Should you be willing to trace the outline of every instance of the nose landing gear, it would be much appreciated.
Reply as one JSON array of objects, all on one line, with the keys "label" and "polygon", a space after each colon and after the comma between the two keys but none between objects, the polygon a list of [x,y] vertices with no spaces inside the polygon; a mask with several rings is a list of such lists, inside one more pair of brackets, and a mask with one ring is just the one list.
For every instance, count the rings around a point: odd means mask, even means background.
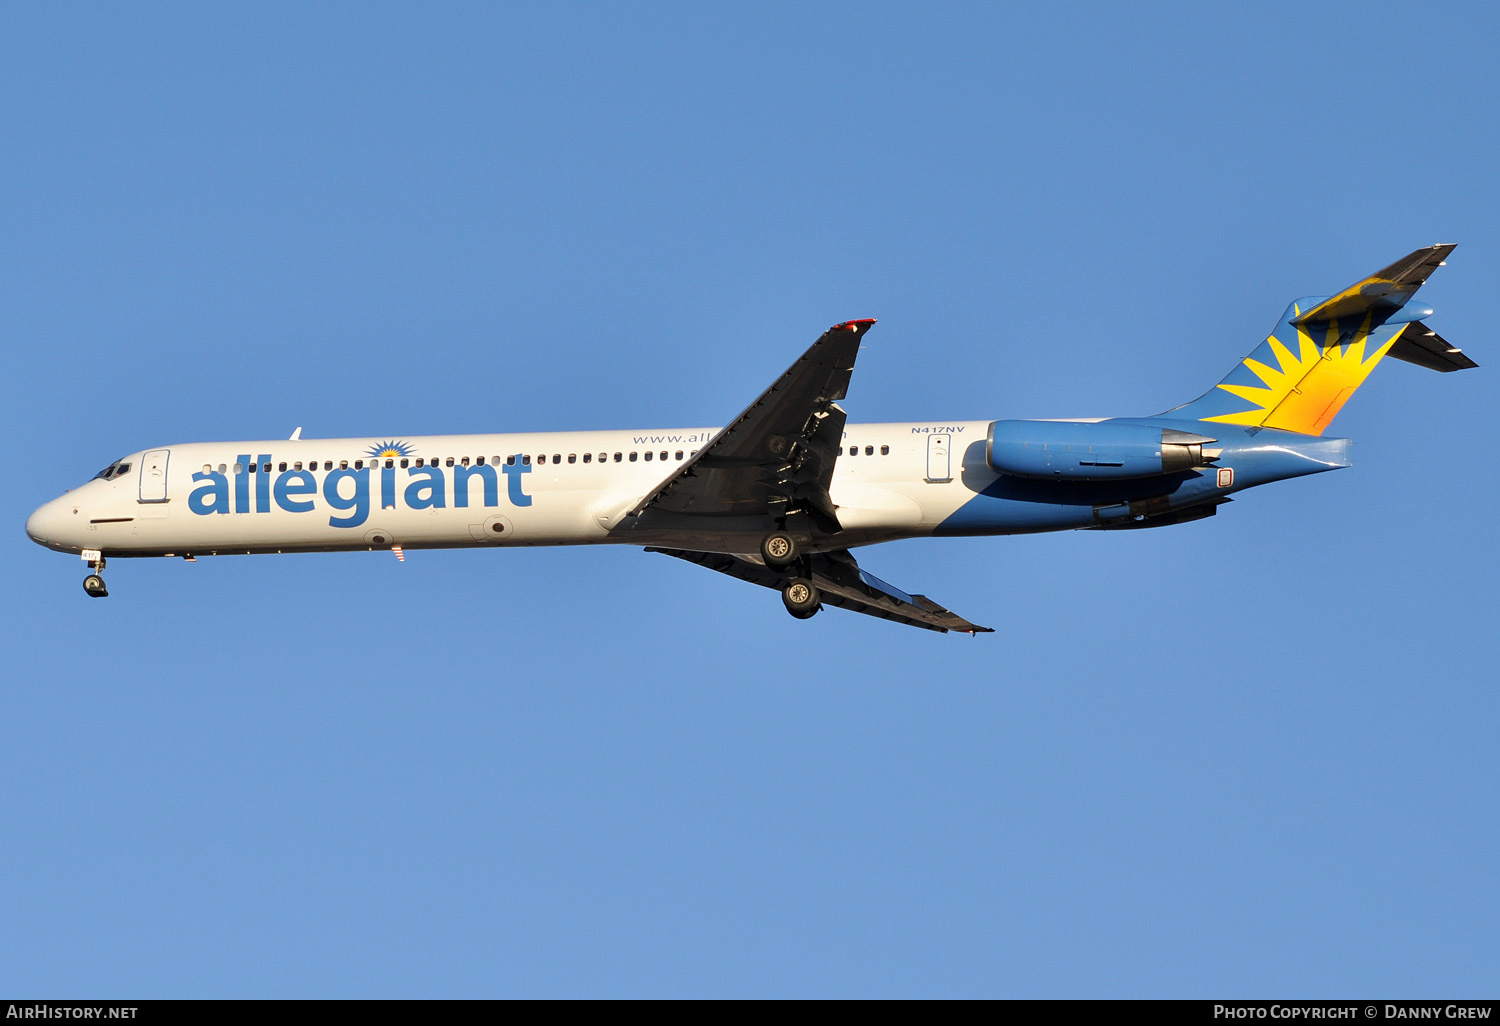
[{"label": "nose landing gear", "polygon": [[89,551],[84,554],[84,558],[92,571],[84,580],[83,585],[84,589],[89,596],[95,598],[108,597],[108,592],[102,574],[105,567],[105,559],[102,554],[95,551]]}]

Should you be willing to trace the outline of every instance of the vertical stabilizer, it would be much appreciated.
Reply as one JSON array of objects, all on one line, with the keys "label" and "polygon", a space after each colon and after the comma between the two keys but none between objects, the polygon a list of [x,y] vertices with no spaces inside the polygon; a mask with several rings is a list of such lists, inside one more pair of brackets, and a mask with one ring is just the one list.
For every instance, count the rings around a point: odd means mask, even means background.
[{"label": "vertical stabilizer", "polygon": [[1166,414],[1175,418],[1285,430],[1319,436],[1386,354],[1426,366],[1442,362],[1447,370],[1475,366],[1417,320],[1432,313],[1428,308],[1403,309],[1413,294],[1454,247],[1445,245],[1421,249],[1332,297],[1297,300],[1288,307],[1270,336],[1203,397]]}]

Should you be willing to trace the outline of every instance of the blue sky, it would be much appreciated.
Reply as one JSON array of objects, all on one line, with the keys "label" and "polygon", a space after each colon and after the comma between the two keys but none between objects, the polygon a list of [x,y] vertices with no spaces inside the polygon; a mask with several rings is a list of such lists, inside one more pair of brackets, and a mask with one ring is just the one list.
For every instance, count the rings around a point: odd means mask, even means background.
[{"label": "blue sky", "polygon": [[[3,524],[4,745],[0,747],[0,993],[19,996],[1437,996],[1493,993],[1499,961],[1495,597],[1494,332],[1499,15],[1488,5],[1129,5],[323,5],[5,7],[0,19],[0,304],[5,330]],[[942,637],[837,611],[796,623],[772,593],[633,549],[426,552],[111,562],[109,601],[85,598],[80,563],[27,541],[25,515],[127,451],[188,440],[369,435],[722,424],[833,322],[877,316],[846,403],[852,421],[1152,414],[1197,396],[1260,341],[1292,297],[1333,292],[1419,246],[1462,244],[1422,293],[1435,328],[1485,366],[1456,376],[1385,363],[1330,430],[1356,439],[1354,470],[1252,490],[1214,519],[1155,532],[902,542],[862,553],[870,570],[998,630],[983,638]]]}]

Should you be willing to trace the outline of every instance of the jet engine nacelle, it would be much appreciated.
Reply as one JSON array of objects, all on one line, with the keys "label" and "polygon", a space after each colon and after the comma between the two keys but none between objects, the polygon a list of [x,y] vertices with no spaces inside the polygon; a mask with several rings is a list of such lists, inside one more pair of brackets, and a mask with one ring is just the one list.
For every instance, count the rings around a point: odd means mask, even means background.
[{"label": "jet engine nacelle", "polygon": [[986,456],[989,466],[998,472],[1022,477],[1080,480],[1113,480],[1148,477],[1180,472],[1208,464],[1220,454],[1214,450],[1204,451],[1215,439],[1182,431],[1146,425],[1105,421],[1092,423],[1007,420],[992,422],[987,433]]}]

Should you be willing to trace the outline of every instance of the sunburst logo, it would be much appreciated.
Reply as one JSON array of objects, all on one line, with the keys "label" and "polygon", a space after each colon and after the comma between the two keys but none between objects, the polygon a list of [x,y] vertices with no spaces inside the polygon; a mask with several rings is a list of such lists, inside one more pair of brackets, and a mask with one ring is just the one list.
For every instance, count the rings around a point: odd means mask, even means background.
[{"label": "sunburst logo", "polygon": [[379,457],[405,457],[411,455],[414,451],[414,447],[407,443],[401,441],[387,440],[370,447],[367,451],[370,456]]},{"label": "sunburst logo", "polygon": [[1217,387],[1254,405],[1252,409],[1204,418],[1208,421],[1279,429],[1320,436],[1344,404],[1391,348],[1399,331],[1369,354],[1365,351],[1371,323],[1368,315],[1359,329],[1349,338],[1340,335],[1337,319],[1328,323],[1325,341],[1321,346],[1300,326],[1296,327],[1295,352],[1274,334],[1266,340],[1280,367],[1275,368],[1248,356],[1242,363],[1265,384],[1261,386],[1221,383]]}]

